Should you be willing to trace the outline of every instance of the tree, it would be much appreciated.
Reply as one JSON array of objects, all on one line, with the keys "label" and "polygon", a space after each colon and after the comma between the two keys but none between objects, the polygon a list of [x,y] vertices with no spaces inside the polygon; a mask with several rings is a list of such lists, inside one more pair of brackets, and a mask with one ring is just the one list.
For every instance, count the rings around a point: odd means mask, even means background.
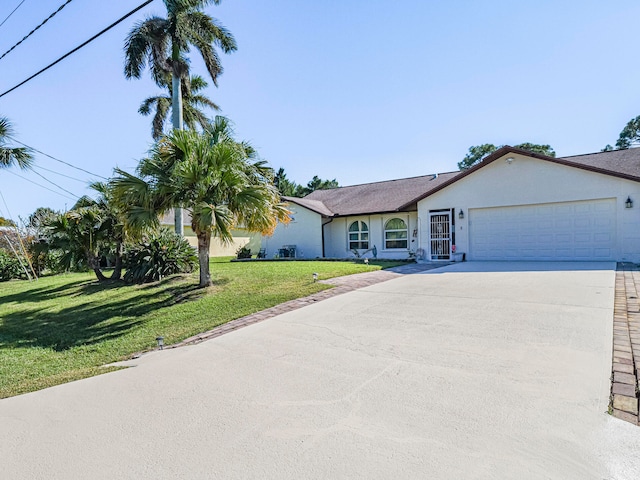
[{"label": "tree", "polygon": [[48,207],[39,207],[31,214],[30,214],[27,220],[26,225],[31,235],[38,237],[42,236],[46,230],[46,226],[59,212],[56,211]]},{"label": "tree", "polygon": [[[617,141],[615,145],[617,149],[627,149],[640,144],[640,116],[637,116],[629,121],[625,126],[621,132]],[[612,150],[612,149],[608,144],[603,151],[607,151]]]},{"label": "tree", "polygon": [[[117,206],[111,197],[111,193],[106,184],[100,183],[95,183],[90,186],[100,194],[97,200],[85,196],[79,199],[70,211],[46,217],[46,239],[49,250],[58,250],[62,252],[58,259],[59,267],[64,270],[86,266],[95,272],[98,281],[113,280],[120,280],[122,272],[122,260],[125,230],[123,221]],[[109,255],[115,256],[115,265],[111,277],[107,278],[102,271],[101,264],[102,257]]]},{"label": "tree", "polygon": [[320,190],[338,188],[339,184],[336,179],[330,180],[322,180],[316,175],[308,182],[306,187],[289,180],[283,168],[279,168],[274,177],[274,184],[282,196],[303,197],[316,190]]},{"label": "tree", "polygon": [[120,204],[124,206],[127,222],[132,228],[139,228],[146,225],[157,226],[161,215],[170,209],[181,206],[190,212],[192,222],[191,226],[198,239],[198,257],[200,269],[200,287],[211,286],[209,266],[209,248],[212,235],[227,244],[232,241],[231,229],[238,224],[249,231],[267,233],[274,231],[277,221],[288,222],[289,213],[281,202],[277,189],[273,185],[273,171],[256,158],[256,152],[248,143],[234,141],[229,122],[226,118],[218,116],[212,125],[203,132],[175,130],[155,144],[149,158],[143,159],[137,169],[138,177],[116,168],[116,176],[110,182]]},{"label": "tree", "polygon": [[[167,84],[171,77],[172,91],[172,121],[174,129],[183,129],[182,81],[189,76],[188,59],[184,56],[192,46],[198,50],[213,82],[217,87],[217,78],[223,71],[215,46],[227,54],[238,49],[234,37],[219,22],[203,12],[202,8],[212,3],[218,5],[221,0],[163,0],[167,10],[167,18],[152,16],[134,26],[125,40],[125,78],[140,78],[144,68],[148,65],[157,84],[161,86]],[[182,235],[182,214],[177,207],[175,214],[176,232]]]},{"label": "tree", "polygon": [[284,168],[280,167],[275,174],[274,179],[274,184],[277,189],[282,196],[296,196],[296,190],[299,186],[294,182],[289,180],[286,175]]},{"label": "tree", "polygon": [[[209,119],[201,109],[207,107],[215,110],[219,110],[219,106],[214,103],[210,99],[199,92],[208,86],[207,82],[200,76],[196,75],[191,77],[189,81],[182,90],[183,110],[184,122],[189,129],[195,129],[199,124],[203,130],[209,123]],[[153,139],[157,141],[163,135],[165,123],[169,112],[172,107],[172,84],[166,83],[164,87],[168,90],[168,95],[161,95],[150,97],[143,101],[139,109],[139,113],[148,117],[153,111],[152,132]]]},{"label": "tree", "polygon": [[7,140],[13,133],[13,128],[9,120],[4,117],[0,117],[0,168],[7,168],[16,165],[20,168],[25,169],[30,167],[33,161],[33,157],[29,149],[24,147],[11,147],[7,145]]},{"label": "tree", "polygon": [[15,222],[9,219],[3,218],[5,217],[0,217],[0,227],[14,227],[16,226]]},{"label": "tree", "polygon": [[340,187],[336,179],[330,180],[322,180],[316,175],[308,182],[306,187],[301,187],[299,192],[297,196],[305,196],[316,190],[322,190],[335,188]]},{"label": "tree", "polygon": [[[469,151],[462,161],[458,163],[458,168],[461,170],[465,170],[482,161],[487,156],[502,148],[502,146],[497,147],[492,144],[484,144],[470,147]],[[513,147],[544,155],[551,157],[555,157],[556,153],[550,145],[541,145],[524,142]]]}]

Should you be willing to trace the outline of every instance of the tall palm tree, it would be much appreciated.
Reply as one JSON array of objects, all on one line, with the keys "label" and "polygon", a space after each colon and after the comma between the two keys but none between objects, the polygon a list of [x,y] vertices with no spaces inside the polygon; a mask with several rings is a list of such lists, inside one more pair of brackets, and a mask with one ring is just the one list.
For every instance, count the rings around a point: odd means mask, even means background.
[{"label": "tall palm tree", "polygon": [[[207,82],[200,76],[194,75],[189,80],[188,88],[182,88],[182,98],[184,122],[188,128],[194,130],[198,124],[204,130],[209,123],[209,118],[201,109],[207,107],[219,111],[219,107],[207,97],[199,92],[208,86]],[[172,108],[172,85],[168,82],[164,85],[168,91],[168,95],[161,95],[150,97],[143,101],[139,109],[140,114],[147,116],[153,113],[152,130],[152,137],[157,141],[163,135],[165,123],[170,109]]]},{"label": "tall palm tree", "polygon": [[175,130],[156,144],[150,157],[142,160],[138,167],[138,177],[116,168],[116,176],[110,182],[120,204],[126,207],[125,213],[129,228],[138,229],[146,225],[158,225],[159,215],[180,205],[190,212],[192,221],[191,226],[197,237],[200,272],[200,287],[211,286],[209,266],[209,248],[212,235],[225,243],[232,242],[232,227],[239,225],[248,230],[267,234],[273,231],[278,221],[287,222],[289,213],[281,202],[277,190],[273,185],[273,170],[257,159],[255,150],[247,143],[234,141],[227,119],[217,117],[212,126],[203,132]]},{"label": "tall palm tree", "polygon": [[33,157],[29,149],[24,147],[11,147],[7,146],[7,140],[13,133],[13,129],[9,120],[4,117],[0,117],[0,168],[7,168],[16,165],[23,169],[30,167],[33,161]]},{"label": "tall palm tree", "polygon": [[[223,70],[215,46],[225,53],[229,53],[238,49],[233,35],[215,19],[204,13],[202,9],[211,3],[218,5],[221,0],[163,0],[167,10],[167,18],[152,16],[134,26],[125,41],[125,78],[140,78],[143,69],[148,65],[156,83],[163,86],[170,74],[172,86],[172,121],[174,129],[182,129],[183,117],[181,83],[188,75],[188,61],[184,56],[192,46],[198,50],[213,82],[217,87],[217,79]],[[182,235],[182,215],[179,209],[175,211],[176,232]]]}]

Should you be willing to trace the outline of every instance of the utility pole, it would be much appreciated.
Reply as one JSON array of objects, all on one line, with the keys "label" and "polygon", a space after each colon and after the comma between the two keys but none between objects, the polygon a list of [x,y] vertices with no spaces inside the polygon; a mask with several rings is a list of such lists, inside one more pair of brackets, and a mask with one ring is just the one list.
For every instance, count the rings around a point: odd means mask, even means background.
[{"label": "utility pole", "polygon": [[[172,65],[172,125],[174,130],[183,130],[183,111],[181,87],[181,78],[175,73],[176,67]],[[183,236],[183,229],[182,208],[175,207],[174,210],[174,222],[176,234]],[[175,41],[172,48],[172,60],[174,63],[179,61],[179,50]]]}]

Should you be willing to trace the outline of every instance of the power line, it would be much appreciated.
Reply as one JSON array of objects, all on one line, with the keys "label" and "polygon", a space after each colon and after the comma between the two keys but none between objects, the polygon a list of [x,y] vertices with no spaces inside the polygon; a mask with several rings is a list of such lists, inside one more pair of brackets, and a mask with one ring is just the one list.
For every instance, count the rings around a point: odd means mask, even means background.
[{"label": "power line", "polygon": [[80,182],[84,183],[88,183],[86,179],[78,179],[78,178],[63,174],[47,168],[37,165],[31,165],[31,169],[37,168],[35,169],[37,169],[46,171],[63,177]]},{"label": "power line", "polygon": [[2,27],[7,20],[15,13],[26,0],[22,0],[7,17],[0,23],[0,27]]},{"label": "power line", "polygon": [[67,162],[61,160],[41,151],[22,142],[12,137],[7,135],[7,138],[11,139],[12,141],[32,150],[53,160],[68,166],[75,169],[91,175],[105,180],[109,180],[109,179],[100,175],[96,174]]},{"label": "power line", "polygon": [[57,191],[51,189],[23,176],[9,170],[5,170],[4,173],[8,173],[23,179],[33,184],[51,192],[61,196],[72,200],[76,200],[80,198],[81,197],[73,196],[75,197],[70,197]]},{"label": "power line", "polygon": [[53,185],[59,189],[73,196],[77,197],[74,193],[69,191],[43,176],[43,175],[33,170],[32,171],[32,172],[47,182]]},{"label": "power line", "polygon": [[83,43],[44,68],[8,90],[1,94],[0,97],[1,98],[11,92],[38,76],[47,70],[82,48],[96,39],[147,5],[153,2],[155,0],[148,0],[131,11]]},{"label": "power line", "polygon": [[0,60],[12,51],[18,46],[22,43],[39,29],[58,13],[67,5],[73,0],[68,0],[63,4],[47,18],[43,21],[36,27],[32,30],[18,42],[14,45],[1,56],[0,55]]}]

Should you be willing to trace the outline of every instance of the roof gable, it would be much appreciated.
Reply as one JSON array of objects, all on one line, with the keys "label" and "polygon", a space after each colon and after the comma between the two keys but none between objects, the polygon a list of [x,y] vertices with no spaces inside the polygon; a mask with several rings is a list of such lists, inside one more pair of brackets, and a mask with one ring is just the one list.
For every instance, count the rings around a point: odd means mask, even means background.
[{"label": "roof gable", "polygon": [[441,190],[499,159],[511,154],[516,154],[549,162],[593,172],[640,182],[640,148],[595,153],[568,157],[555,158],[505,145],[472,167],[459,173],[459,174],[428,192],[424,193],[418,200],[421,200]]}]

